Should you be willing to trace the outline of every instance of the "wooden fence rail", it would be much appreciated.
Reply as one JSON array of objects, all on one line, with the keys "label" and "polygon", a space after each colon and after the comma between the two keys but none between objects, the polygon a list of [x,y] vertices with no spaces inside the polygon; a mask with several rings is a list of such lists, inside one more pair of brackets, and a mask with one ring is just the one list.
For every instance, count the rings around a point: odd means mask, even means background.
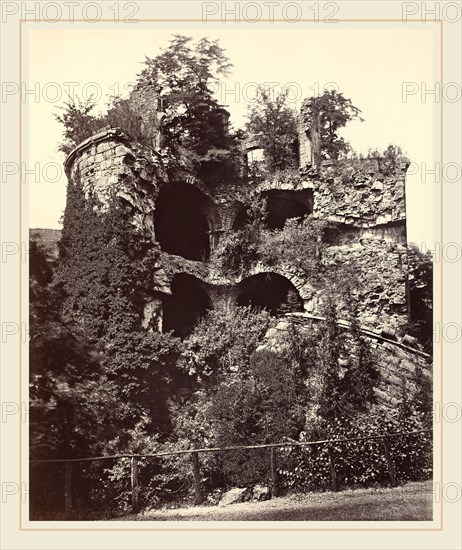
[{"label": "wooden fence rail", "polygon": [[204,497],[201,486],[199,453],[211,453],[241,450],[270,449],[271,496],[279,496],[279,484],[277,466],[277,449],[326,445],[328,449],[329,462],[333,492],[338,490],[337,476],[335,463],[336,459],[334,449],[335,445],[360,441],[382,441],[390,481],[392,486],[397,486],[397,478],[391,450],[390,439],[433,432],[431,429],[417,431],[385,434],[386,435],[367,436],[345,439],[323,440],[303,442],[290,442],[242,446],[233,446],[218,448],[210,448],[188,449],[176,451],[167,451],[155,453],[125,454],[80,458],[31,460],[29,465],[65,463],[64,486],[64,505],[66,517],[70,514],[72,507],[72,463],[79,462],[90,462],[108,460],[114,460],[126,458],[130,459],[131,471],[131,483],[132,509],[133,513],[138,513],[139,506],[138,458],[153,458],[170,456],[191,455],[195,493],[195,504],[202,504]]}]

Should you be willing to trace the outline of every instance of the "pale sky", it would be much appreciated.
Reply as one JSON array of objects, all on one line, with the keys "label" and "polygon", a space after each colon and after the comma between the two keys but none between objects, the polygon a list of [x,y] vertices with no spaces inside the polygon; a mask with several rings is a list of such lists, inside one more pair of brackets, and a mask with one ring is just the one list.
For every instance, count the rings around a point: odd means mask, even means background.
[{"label": "pale sky", "polygon": [[[332,83],[361,110],[365,123],[353,122],[342,132],[357,152],[366,154],[369,147],[383,150],[391,143],[399,145],[411,160],[419,165],[425,161],[430,168],[434,159],[434,101],[422,102],[419,94],[412,95],[404,102],[402,96],[403,82],[426,83],[429,88],[434,81],[434,37],[432,27],[413,28],[401,25],[395,29],[346,29],[339,26],[308,29],[236,29],[226,28],[210,29],[208,24],[206,29],[197,30],[185,28],[163,29],[146,28],[90,29],[33,29],[29,30],[26,64],[27,88],[38,90],[40,97],[29,96],[25,109],[28,137],[28,163],[33,166],[37,161],[50,179],[55,179],[54,163],[62,164],[64,157],[57,151],[62,129],[53,116],[66,99],[65,91],[71,89],[70,82],[75,83],[74,92],[80,96],[93,92],[101,95],[99,103],[103,109],[109,95],[117,91],[124,92],[124,86],[136,79],[145,56],[154,57],[175,33],[198,37],[218,38],[234,66],[231,75],[218,91],[217,99],[228,107],[234,127],[242,126],[255,83],[277,83],[282,86],[290,85],[291,93],[300,100],[322,91],[326,83]],[[433,243],[434,181],[430,177],[424,183],[418,175],[408,177],[407,194],[408,237],[409,241]],[[29,227],[60,228],[59,220],[65,207],[66,180],[63,172],[56,182],[28,180],[29,192]]]}]

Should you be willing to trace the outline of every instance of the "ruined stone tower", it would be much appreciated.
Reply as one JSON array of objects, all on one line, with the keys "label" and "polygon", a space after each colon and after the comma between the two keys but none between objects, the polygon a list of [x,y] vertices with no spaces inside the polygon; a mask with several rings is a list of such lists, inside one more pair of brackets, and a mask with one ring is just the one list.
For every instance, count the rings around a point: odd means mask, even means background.
[{"label": "ruined stone tower", "polygon": [[[211,188],[192,176],[172,182],[167,176],[160,151],[156,149],[161,142],[162,108],[160,103],[152,136],[153,147],[142,147],[119,129],[104,130],[83,141],[70,154],[64,163],[70,186],[80,185],[86,197],[96,197],[102,211],[109,206],[109,198],[112,193],[130,205],[132,226],[150,236],[153,246],[160,247],[161,252],[153,273],[151,287],[144,289],[145,302],[142,325],[146,330],[172,331],[179,336],[184,336],[208,309],[228,304],[263,306],[275,315],[290,291],[296,298],[292,301],[293,315],[300,321],[316,322],[322,315],[323,290],[315,286],[283,258],[275,267],[257,263],[245,273],[233,278],[221,273],[213,259],[221,238],[244,225],[246,207],[237,183],[231,182]],[[298,143],[300,168],[300,178],[276,178],[254,184],[254,191],[266,199],[269,229],[281,229],[287,219],[308,215],[331,222],[323,260],[326,266],[353,265],[358,275],[361,325],[380,353],[384,382],[383,393],[392,404],[393,386],[398,386],[403,375],[411,376],[417,364],[425,362],[425,356],[403,330],[408,318],[405,185],[405,177],[409,162],[405,157],[392,163],[384,159],[320,161],[313,152],[312,137],[305,121],[301,120]],[[258,159],[258,144],[251,143],[246,154]],[[135,96],[141,105],[146,99],[141,92]],[[227,115],[224,110],[223,123],[226,127]]]}]

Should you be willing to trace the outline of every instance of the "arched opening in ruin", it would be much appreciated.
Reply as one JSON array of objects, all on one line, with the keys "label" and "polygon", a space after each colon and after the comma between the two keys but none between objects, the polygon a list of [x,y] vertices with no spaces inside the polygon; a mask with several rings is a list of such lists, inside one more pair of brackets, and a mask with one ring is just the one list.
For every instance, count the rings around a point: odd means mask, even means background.
[{"label": "arched opening in ruin", "polygon": [[266,272],[248,277],[242,281],[237,286],[237,292],[236,305],[241,306],[250,306],[257,310],[265,309],[273,315],[294,312],[303,311],[303,302],[296,287],[286,278],[278,274],[269,272]]},{"label": "arched opening in ruin", "polygon": [[278,190],[264,191],[261,196],[266,199],[267,213],[266,223],[269,229],[283,229],[285,222],[289,219],[302,217],[312,212],[312,194],[310,190],[303,190],[299,191],[289,190]]},{"label": "arched opening in ruin", "polygon": [[183,338],[189,334],[197,323],[211,307],[211,302],[205,287],[204,283],[195,277],[187,274],[182,273],[174,275],[171,285],[172,295],[164,297],[163,304],[163,331],[166,332],[173,330],[175,336]]},{"label": "arched opening in ruin", "polygon": [[209,231],[209,225],[207,215],[211,205],[210,199],[198,189],[188,184],[167,184],[160,189],[156,204],[154,225],[156,238],[164,252],[180,256],[186,259],[201,261],[207,260],[210,254]]}]

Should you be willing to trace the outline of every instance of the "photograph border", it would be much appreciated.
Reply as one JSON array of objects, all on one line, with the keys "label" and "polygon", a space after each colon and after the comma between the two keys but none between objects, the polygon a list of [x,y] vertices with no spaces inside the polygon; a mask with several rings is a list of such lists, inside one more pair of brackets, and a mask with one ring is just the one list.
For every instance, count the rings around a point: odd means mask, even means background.
[{"label": "photograph border", "polygon": [[[321,531],[440,531],[444,530],[443,499],[440,498],[440,525],[436,527],[409,528],[403,527],[308,527],[276,527],[273,522],[268,522],[268,527],[188,527],[186,521],[183,527],[137,527],[133,521],[125,528],[111,527],[109,520],[104,527],[79,527],[77,522],[73,522],[74,527],[23,527],[23,503],[19,499],[19,531],[26,531],[149,531],[285,531],[298,532]],[[24,235],[23,226],[23,197],[23,141],[24,103],[22,86],[19,86],[19,145],[19,242],[23,242]],[[444,243],[444,177],[444,101],[440,101],[439,118],[440,131],[439,142],[440,181],[439,240]],[[439,72],[440,82],[444,82],[444,19],[426,21],[424,23],[439,24]],[[23,82],[24,26],[31,23],[40,24],[29,20],[20,19],[19,24],[19,61],[18,74],[19,82]],[[444,348],[441,337],[439,348],[439,376],[440,392],[439,397],[442,409],[444,401]],[[439,294],[439,317],[441,332],[443,332],[444,261],[440,261],[439,270],[440,283]],[[19,257],[19,326],[23,326],[24,289],[22,280],[24,267]],[[19,338],[19,402],[23,402],[24,395],[23,356],[22,342]],[[23,429],[21,417],[19,417],[19,483],[22,487],[23,477]],[[338,19],[338,23],[402,23],[402,19]],[[440,462],[439,480],[443,487],[444,422],[440,422],[439,432]],[[201,19],[148,19],[137,20],[142,23],[204,23]],[[76,19],[74,20],[60,20],[60,23],[88,23],[88,21]],[[91,24],[93,29],[99,23],[115,23],[110,19],[103,19]],[[300,19],[299,23],[313,23],[316,19]],[[287,22],[281,19],[266,20],[262,19],[261,22]],[[207,19],[209,23],[224,22],[219,19]],[[408,21],[423,23],[420,18],[416,19],[409,18]]]}]

